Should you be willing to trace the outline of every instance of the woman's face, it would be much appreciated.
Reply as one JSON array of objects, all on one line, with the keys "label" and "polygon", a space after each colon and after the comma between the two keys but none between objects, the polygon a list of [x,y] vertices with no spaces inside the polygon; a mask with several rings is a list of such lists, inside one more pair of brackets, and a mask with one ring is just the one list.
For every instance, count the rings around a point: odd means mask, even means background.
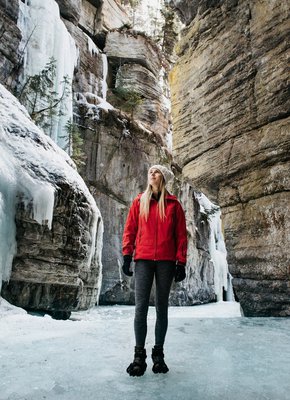
[{"label": "woman's face", "polygon": [[154,169],[150,169],[148,173],[148,183],[152,186],[157,188],[159,187],[163,177],[162,173],[157,169],[153,168]]}]

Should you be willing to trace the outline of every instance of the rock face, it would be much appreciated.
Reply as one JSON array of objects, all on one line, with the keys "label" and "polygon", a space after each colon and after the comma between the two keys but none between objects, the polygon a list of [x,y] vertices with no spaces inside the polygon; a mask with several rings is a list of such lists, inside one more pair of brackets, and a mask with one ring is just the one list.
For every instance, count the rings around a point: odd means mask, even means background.
[{"label": "rock face", "polygon": [[[34,67],[38,68],[39,62],[54,55],[51,48],[61,48],[55,55],[57,71],[69,65],[72,73],[69,80],[73,95],[73,120],[79,136],[84,139],[83,148],[79,143],[77,151],[84,151],[85,166],[81,172],[104,218],[103,279],[100,301],[104,304],[124,303],[132,305],[134,295],[133,280],[128,280],[121,272],[121,244],[123,229],[129,206],[134,197],[146,187],[146,178],[149,165],[160,163],[172,168],[177,177],[171,191],[178,195],[188,213],[189,256],[187,280],[175,286],[171,296],[171,304],[193,304],[215,300],[213,266],[208,244],[209,232],[208,222],[200,210],[191,187],[179,173],[179,169],[168,150],[166,142],[171,123],[168,101],[164,96],[164,83],[166,79],[165,62],[154,40],[128,29],[129,20],[119,1],[85,0],[80,1],[64,0],[50,0],[40,4],[37,0],[31,0],[27,3],[20,3],[20,8],[26,11],[33,8],[34,19],[29,12],[22,12],[17,22],[16,0],[15,8],[0,0],[0,5],[8,22],[12,27],[5,45],[15,49],[14,60],[10,67],[17,66],[20,36],[15,23],[21,26],[23,37],[22,48],[44,49],[30,58]],[[15,303],[21,304],[17,297],[22,292],[21,300],[25,307],[65,311],[77,308],[85,308],[94,302],[99,291],[100,260],[91,263],[90,267],[84,267],[91,235],[90,216],[86,195],[81,191],[76,190],[62,178],[51,173],[48,180],[55,194],[52,229],[31,217],[31,210],[22,196],[19,201],[16,214],[18,248],[9,285],[4,285],[5,296]],[[127,100],[116,96],[119,89],[125,89],[130,95],[138,93],[137,99],[131,110],[125,110],[124,104]],[[78,57],[69,57],[69,51],[62,46],[64,37],[74,44]],[[45,21],[46,25],[39,23],[33,41],[30,36],[34,21]],[[53,24],[44,9],[44,5],[53,11]],[[147,27],[155,31],[156,21],[151,20]],[[27,75],[33,75],[41,71],[33,69]],[[66,73],[60,72],[57,78],[62,80]],[[71,132],[67,142],[67,149],[71,144]],[[66,27],[60,31],[55,27],[63,26],[63,21]],[[0,42],[0,56],[4,47]],[[4,62],[8,60],[7,51]],[[140,9],[148,6],[144,3]]]},{"label": "rock face", "polygon": [[[134,281],[123,275],[121,268],[122,262],[122,238],[123,230],[130,205],[135,196],[146,188],[148,167],[158,160],[169,167],[172,161],[171,156],[163,145],[159,135],[147,131],[114,110],[106,112],[103,111],[98,121],[86,117],[82,122],[82,126],[86,126],[85,137],[85,148],[87,156],[85,179],[102,213],[104,222],[103,281],[100,299],[100,304],[134,304]],[[177,170],[173,168],[177,177],[174,184],[169,190],[177,194],[187,211],[189,248],[188,269],[187,280],[174,286],[169,300],[172,305],[191,305],[206,302],[215,301],[213,274],[213,267],[208,245],[209,233],[209,227],[206,219],[200,211],[198,203],[195,199],[193,189],[179,178]]]},{"label": "rock face", "polygon": [[186,213],[186,221],[188,236],[188,250],[187,265],[186,269],[187,273],[185,280],[179,283],[173,283],[173,287],[170,296],[170,305],[176,305],[189,306],[191,305],[212,302],[216,301],[216,296],[214,288],[214,269],[210,253],[209,245],[210,229],[208,218],[205,214],[201,212],[200,204],[196,198],[193,188],[187,183],[176,180],[174,189],[173,190],[180,200]]},{"label": "rock face", "polygon": [[[144,36],[130,31],[114,31],[107,34],[105,50],[111,70],[111,74],[112,78],[109,86],[113,93],[116,91],[124,90],[138,95],[139,104],[134,107],[134,118],[140,121],[146,128],[158,133],[165,139],[168,132],[171,121],[169,112],[168,101],[164,95],[160,84],[161,66],[161,59],[160,52],[154,43]],[[111,96],[110,100],[114,106],[119,107],[119,100]]]},{"label": "rock face", "polygon": [[115,89],[123,89],[136,92],[140,97],[140,104],[134,107],[133,117],[141,122],[152,131],[157,132],[164,138],[168,132],[169,126],[171,120],[169,112],[168,104],[162,92],[158,79],[147,69],[139,64],[125,64],[119,68],[116,77]]},{"label": "rock face", "polygon": [[83,110],[84,119],[80,121],[82,126],[86,128],[84,132],[85,144],[85,149],[87,160],[84,173],[87,184],[99,207],[102,211],[102,216],[104,221],[103,278],[102,291],[99,303],[106,304],[125,303],[134,304],[133,282],[121,273],[122,257],[122,234],[129,207],[134,197],[146,187],[147,171],[153,160],[165,160],[169,163],[170,157],[167,151],[162,145],[161,137],[143,129],[137,124],[127,119],[125,115],[115,110],[103,111],[99,115],[99,119],[87,118],[87,111]]},{"label": "rock face", "polygon": [[[68,156],[34,125],[28,115],[12,95],[0,85],[0,114],[2,123],[0,135],[1,161],[0,187],[1,191],[0,201],[1,264],[0,278],[6,281],[3,285],[1,295],[11,303],[30,310],[42,310],[50,312],[67,312],[86,309],[95,304],[99,296],[101,272],[101,253],[103,228],[100,213],[92,197]],[[13,258],[11,277],[8,271],[11,267],[3,256],[4,251],[10,254],[11,263]],[[14,218],[16,223],[17,250],[13,244],[14,238]],[[6,241],[10,245],[5,248]]]},{"label": "rock face", "polygon": [[66,19],[71,21],[75,24],[77,25],[80,19],[81,8],[82,2],[81,0],[56,0],[59,6],[61,16]]},{"label": "rock face", "polygon": [[[176,11],[180,18],[185,24],[189,24],[195,16],[197,12],[199,4],[203,2],[199,0],[169,0],[169,4],[172,8],[172,9]],[[219,0],[214,2],[219,4]]]},{"label": "rock face", "polygon": [[188,25],[178,46],[179,59],[171,75],[174,129],[174,153],[185,175],[193,181],[194,186],[208,195],[222,207],[226,243],[230,270],[234,277],[233,284],[236,293],[246,316],[290,316],[290,278],[288,246],[290,237],[289,203],[290,133],[289,68],[286,60],[289,50],[290,6],[283,1],[267,2],[226,1],[213,2],[197,1],[197,9],[192,12],[193,20],[186,11],[189,3],[185,1],[173,2],[185,11]]},{"label": "rock face", "polygon": [[10,86],[13,81],[17,75],[17,70],[21,59],[21,55],[19,50],[19,46],[21,39],[21,33],[17,26],[18,10],[18,0],[14,0],[9,2],[2,0],[0,2],[0,34],[1,38],[0,43],[0,82],[6,85],[6,86]]},{"label": "rock face", "polygon": [[119,29],[125,25],[129,25],[129,19],[125,11],[118,2],[112,0],[94,1],[82,0],[81,15],[79,24],[81,28],[94,38],[98,39],[103,44],[105,39],[105,34],[109,31],[115,29]]},{"label": "rock face", "polygon": [[158,51],[156,51],[156,47],[144,36],[140,35],[136,35],[128,31],[121,32],[117,31],[107,33],[106,44],[105,51],[109,59],[118,63],[123,63],[127,62],[132,63],[136,63],[142,65],[150,71],[156,76],[158,76],[161,66],[161,62]]},{"label": "rock face", "polygon": [[78,49],[79,49],[79,55],[77,63],[75,67],[73,83],[73,90],[75,99],[83,98],[90,102],[91,94],[95,96],[102,96],[102,81],[104,65],[103,64],[103,55],[90,37],[78,27],[69,21],[65,21],[65,24],[69,32],[74,39]]}]

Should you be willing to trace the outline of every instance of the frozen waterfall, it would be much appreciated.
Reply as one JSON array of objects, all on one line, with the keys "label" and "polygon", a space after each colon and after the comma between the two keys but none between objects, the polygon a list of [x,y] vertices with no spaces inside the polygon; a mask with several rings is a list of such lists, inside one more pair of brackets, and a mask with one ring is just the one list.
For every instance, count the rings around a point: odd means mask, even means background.
[{"label": "frozen waterfall", "polygon": [[[74,68],[77,62],[78,56],[78,52],[74,41],[60,18],[59,9],[58,5],[55,0],[29,0],[24,3],[19,1],[19,12],[18,25],[22,33],[22,40],[20,49],[23,53],[23,68],[22,85],[25,85],[29,77],[39,74],[52,59],[55,60],[54,92],[58,98],[65,92],[64,98],[56,107],[52,120],[46,122],[50,127],[46,129],[46,133],[62,148],[70,153],[68,133],[65,128],[68,121],[72,120],[72,83]],[[69,84],[63,83],[66,78]],[[46,105],[41,104],[42,107]]]},{"label": "frozen waterfall", "polygon": [[217,301],[223,301],[223,290],[226,290],[226,301],[234,301],[233,291],[231,281],[231,276],[228,269],[226,248],[222,232],[221,219],[221,212],[218,206],[209,201],[209,200],[203,193],[196,193],[195,196],[199,203],[201,212],[207,215],[210,227],[209,250],[214,269],[214,285],[215,293],[217,297]]}]

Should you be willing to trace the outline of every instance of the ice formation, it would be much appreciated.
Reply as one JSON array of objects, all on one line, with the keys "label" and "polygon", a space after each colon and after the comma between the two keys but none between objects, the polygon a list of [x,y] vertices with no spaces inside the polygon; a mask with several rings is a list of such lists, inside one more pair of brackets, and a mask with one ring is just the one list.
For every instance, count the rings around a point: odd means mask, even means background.
[{"label": "ice formation", "polygon": [[71,86],[73,77],[74,68],[77,62],[78,56],[78,52],[74,41],[60,18],[59,9],[58,5],[55,0],[26,0],[25,3],[19,1],[19,9],[18,26],[22,33],[22,41],[20,47],[24,58],[22,84],[25,84],[29,76],[33,76],[40,73],[52,58],[55,60],[56,72],[54,83],[54,90],[60,97],[64,89],[64,77],[67,77],[69,83],[66,88],[68,93],[63,100],[58,106],[56,111],[58,115],[54,115],[49,135],[60,147],[70,152],[69,145],[68,133],[65,128],[68,121],[72,119],[72,90]]},{"label": "ice formation", "polygon": [[97,99],[99,103],[97,105],[98,108],[101,108],[106,110],[115,108],[111,105],[111,104],[107,102],[107,82],[108,66],[108,62],[106,54],[102,53],[103,74],[103,76],[101,81],[102,93],[102,97],[96,96],[95,96]]},{"label": "ice formation", "polygon": [[87,38],[88,42],[87,41],[88,45],[88,49],[90,53],[92,56],[96,54],[97,55],[98,55],[100,51],[99,50],[95,43],[93,41],[88,35],[84,33],[84,34]]},{"label": "ice formation", "polygon": [[222,232],[221,219],[221,212],[218,206],[214,205],[203,193],[197,193],[195,194],[200,206],[200,211],[208,216],[209,225],[210,227],[209,250],[214,269],[214,285],[215,293],[217,297],[217,301],[223,301],[223,288],[226,292],[226,300],[230,301],[234,301],[233,291],[231,283],[231,276],[228,269],[227,258],[227,253]]},{"label": "ice formation", "polygon": [[[92,209],[91,234],[92,242],[88,252],[86,262],[89,268],[93,256],[101,258],[102,238],[103,227],[96,225],[101,218],[100,213],[93,198],[84,182],[77,172],[73,163],[67,154],[61,149],[32,122],[26,110],[4,87],[0,84],[0,118],[1,122],[0,137],[0,266],[0,286],[3,279],[8,280],[10,276],[12,261],[16,251],[15,230],[15,208],[20,196],[23,203],[31,208],[31,217],[41,224],[47,224],[51,229],[54,203],[54,177],[61,177],[78,190],[84,193]],[[95,241],[97,232],[97,248]]]}]

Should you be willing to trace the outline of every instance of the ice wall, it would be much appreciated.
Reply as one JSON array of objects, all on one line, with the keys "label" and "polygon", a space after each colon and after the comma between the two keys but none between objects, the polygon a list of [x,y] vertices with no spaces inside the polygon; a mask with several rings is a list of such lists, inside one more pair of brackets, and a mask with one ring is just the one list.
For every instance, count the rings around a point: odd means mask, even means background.
[{"label": "ice wall", "polygon": [[68,134],[65,128],[68,121],[72,119],[72,83],[74,68],[77,62],[78,52],[74,40],[68,32],[60,17],[58,4],[53,0],[26,0],[24,3],[20,1],[18,24],[23,36],[20,49],[23,53],[23,74],[21,78],[22,86],[27,81],[28,77],[38,74],[52,58],[56,60],[56,74],[54,82],[54,90],[59,96],[63,93],[64,87],[64,77],[68,78],[67,94],[63,101],[59,104],[56,110],[59,115],[53,116],[51,127],[47,132],[52,139],[61,147],[70,153]]},{"label": "ice wall", "polygon": [[84,193],[91,207],[92,217],[90,235],[92,243],[87,252],[86,262],[89,268],[93,256],[101,259],[102,239],[103,229],[102,224],[97,228],[97,223],[101,218],[100,213],[93,198],[82,179],[78,174],[73,163],[67,154],[56,145],[50,138],[43,134],[41,130],[36,127],[29,117],[26,109],[0,84],[0,119],[1,123],[0,132],[0,255],[0,282],[9,280],[13,258],[16,252],[15,225],[15,215],[17,203],[21,200],[31,211],[31,218],[41,224],[46,224],[50,229],[52,224],[54,203],[55,183],[60,179]]},{"label": "ice wall", "polygon": [[218,206],[212,203],[204,194],[195,192],[195,196],[199,203],[201,212],[207,215],[210,227],[209,248],[210,256],[214,266],[214,285],[215,293],[217,297],[217,301],[223,301],[223,290],[226,290],[226,300],[233,301],[234,299],[231,281],[231,276],[228,269],[227,254],[222,230],[221,219],[221,212]]}]

